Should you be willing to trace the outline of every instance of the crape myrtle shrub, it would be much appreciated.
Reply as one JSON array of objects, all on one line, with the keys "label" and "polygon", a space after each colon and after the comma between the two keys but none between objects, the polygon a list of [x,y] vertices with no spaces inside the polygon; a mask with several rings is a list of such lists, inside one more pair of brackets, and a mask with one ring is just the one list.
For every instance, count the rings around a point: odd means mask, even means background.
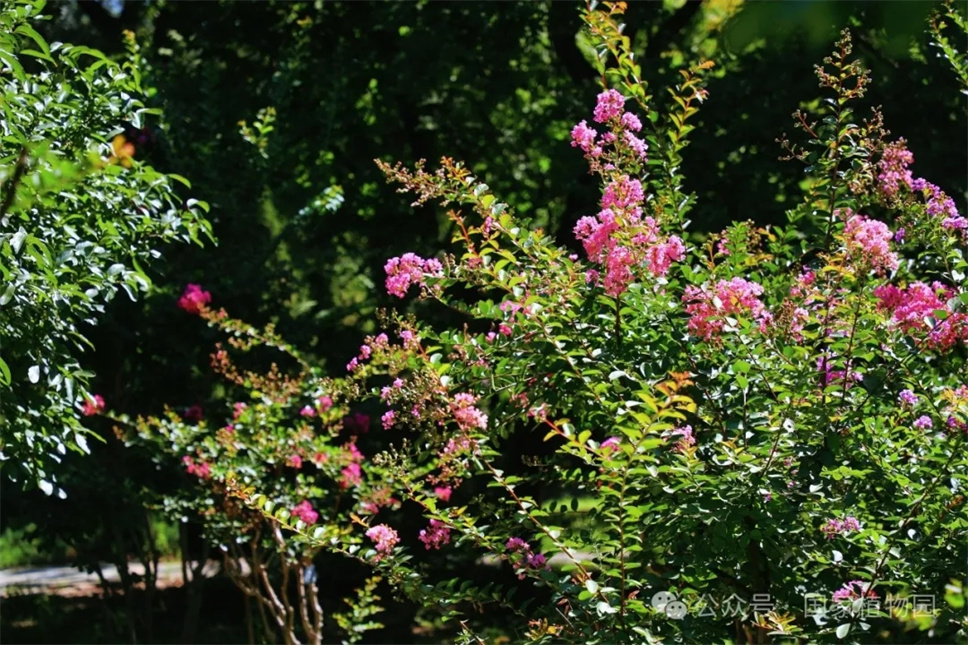
[{"label": "crape myrtle shrub", "polygon": [[[582,37],[575,46],[581,16],[572,3],[518,3],[497,11],[486,2],[454,5],[284,2],[160,3],[127,2],[116,20],[96,3],[49,4],[51,33],[103,49],[115,45],[122,26],[137,31],[148,83],[157,89],[150,104],[165,109],[151,163],[191,178],[196,195],[209,201],[220,246],[202,254],[187,247],[170,249],[153,297],[136,306],[117,301],[92,337],[97,350],[88,364],[101,376],[99,392],[130,411],[225,401],[218,382],[207,374],[204,347],[170,306],[186,282],[203,282],[233,314],[259,326],[270,321],[310,358],[341,366],[374,323],[373,311],[392,300],[379,286],[385,257],[409,251],[430,255],[452,235],[446,210],[428,202],[411,217],[406,202],[396,200],[371,159],[390,155],[399,160],[461,158],[508,203],[564,244],[581,249],[571,232],[577,217],[594,209],[599,193],[580,156],[560,154],[594,87],[594,72],[584,58],[592,49]],[[649,61],[641,71],[652,83],[669,84],[681,66],[701,52],[718,60],[709,82],[716,99],[693,122],[704,131],[682,155],[687,187],[701,198],[691,213],[691,231],[721,230],[733,218],[775,223],[798,197],[803,174],[795,164],[775,164],[775,137],[789,127],[787,116],[800,100],[813,100],[809,61],[820,59],[832,36],[819,45],[774,37],[775,16],[751,31],[760,44],[745,44],[724,20],[742,4],[718,0],[708,3],[634,2],[623,19],[634,51]],[[966,180],[949,160],[964,157],[963,134],[951,132],[961,105],[945,91],[950,75],[943,62],[885,48],[876,31],[885,21],[872,4],[816,4],[788,9],[799,25],[812,20],[843,24],[856,13],[863,25],[858,53],[873,66],[878,81],[871,102],[903,116],[923,173],[961,200]],[[254,146],[241,135],[243,119],[251,131],[268,106],[276,111],[271,131]],[[920,32],[919,21],[892,18],[909,15],[895,2],[888,35]],[[754,2],[737,13],[737,27],[764,9]]]},{"label": "crape myrtle shrub", "polygon": [[140,130],[154,112],[144,107],[138,47],[130,33],[125,35],[126,54],[122,63],[111,62],[98,50],[56,42],[50,44],[34,29],[44,2],[21,0],[0,6],[0,309],[0,461],[7,476],[50,493],[64,493],[56,483],[55,466],[69,450],[88,451],[81,415],[96,412],[105,402],[86,393],[91,374],[80,367],[78,352],[90,344],[85,335],[120,289],[133,299],[150,284],[142,267],[159,257],[159,248],[169,241],[196,241],[209,230],[202,216],[208,205],[179,195],[187,182],[179,176],[160,173],[137,160],[139,139],[123,134]]},{"label": "crape myrtle shrub", "polygon": [[[350,602],[332,616],[319,603],[319,558],[338,555],[367,566],[388,585],[425,608],[418,618],[458,630],[467,643],[481,639],[489,610],[508,611],[507,632],[514,640],[596,642],[941,639],[965,639],[963,579],[968,385],[964,380],[968,326],[965,251],[968,223],[944,189],[921,176],[903,137],[888,132],[880,111],[859,109],[870,80],[845,32],[817,71],[823,115],[794,114],[797,136],[781,142],[787,162],[803,165],[809,188],[784,225],[762,228],[739,221],[699,245],[684,230],[694,198],[684,190],[679,164],[697,112],[708,96],[704,83],[710,61],[685,68],[663,103],[650,93],[618,24],[624,4],[586,11],[586,36],[594,43],[602,88],[592,111],[571,133],[572,144],[602,188],[599,208],[573,228],[583,252],[571,253],[519,218],[460,163],[444,157],[436,170],[377,162],[388,178],[417,200],[442,202],[454,224],[456,251],[429,258],[408,252],[385,263],[387,293],[402,298],[412,293],[464,314],[466,326],[433,328],[410,316],[386,313],[339,379],[325,377],[273,331],[255,329],[211,307],[212,293],[190,284],[178,304],[230,336],[212,355],[212,366],[244,395],[212,427],[199,414],[116,420],[119,435],[154,450],[159,463],[179,463],[195,487],[163,501],[174,513],[198,519],[221,545],[237,585],[258,599],[268,625],[287,642],[320,640],[326,628],[353,638],[375,625],[377,579],[340,587]],[[933,40],[967,87],[963,55],[951,41],[964,22],[952,11],[933,17]],[[550,449],[505,470],[507,435],[521,426],[542,437]],[[463,575],[469,562],[498,564],[541,593],[522,601],[515,581],[479,584]],[[286,356],[265,375],[243,368],[249,349],[279,349]],[[898,601],[916,594],[934,595],[933,610]],[[444,555],[466,564],[439,580]],[[533,490],[558,490],[557,499],[536,499]],[[383,411],[378,421],[358,411],[376,405]]]}]

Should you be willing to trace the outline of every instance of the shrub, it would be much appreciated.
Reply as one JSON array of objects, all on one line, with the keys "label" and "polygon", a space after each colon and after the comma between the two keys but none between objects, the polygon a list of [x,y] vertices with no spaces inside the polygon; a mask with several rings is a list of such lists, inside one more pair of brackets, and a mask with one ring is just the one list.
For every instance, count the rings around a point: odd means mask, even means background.
[{"label": "shrub", "polygon": [[[761,228],[741,221],[705,241],[687,234],[690,197],[678,170],[710,62],[688,68],[665,105],[650,95],[618,24],[622,3],[584,14],[604,87],[590,118],[575,126],[572,142],[602,186],[601,209],[574,228],[586,257],[565,252],[540,230],[530,230],[461,164],[445,157],[434,171],[379,162],[387,177],[422,202],[437,199],[450,209],[458,252],[431,259],[408,254],[387,262],[387,291],[402,298],[410,291],[466,316],[463,328],[435,329],[399,313],[382,317],[387,333],[370,336],[347,366],[346,379],[326,380],[305,363],[289,373],[274,366],[266,376],[237,370],[221,348],[214,365],[254,397],[233,422],[214,433],[175,418],[141,421],[134,436],[154,441],[161,459],[181,459],[207,495],[183,502],[199,513],[230,554],[257,562],[259,549],[279,555],[280,578],[259,574],[267,609],[291,586],[317,594],[309,561],[326,551],[361,560],[407,597],[439,611],[471,643],[484,633],[483,606],[504,608],[512,638],[534,642],[634,642],[862,638],[916,628],[935,638],[964,638],[963,595],[951,575],[962,561],[968,386],[963,381],[968,333],[965,247],[968,223],[942,188],[914,175],[912,151],[886,131],[877,109],[861,120],[855,109],[869,82],[846,32],[817,72],[825,97],[818,112],[794,113],[803,142],[782,141],[788,159],[805,165],[805,196],[782,227]],[[261,343],[299,356],[271,332],[261,333],[210,309],[194,288],[187,307],[235,336],[239,350]],[[385,448],[366,462],[344,443],[353,408],[380,405],[381,427],[367,437]],[[292,626],[303,616],[302,637],[320,636],[300,601],[275,603],[276,622],[287,643],[301,637]],[[466,565],[479,559],[503,563],[520,579],[480,585],[467,578]],[[523,438],[543,437],[543,446],[517,460],[512,447]],[[464,568],[435,569],[437,552],[451,554]],[[420,511],[423,528],[405,531],[407,511]],[[947,599],[928,608],[913,603],[926,596]],[[333,409],[317,407],[322,394],[332,397]],[[535,592],[525,601],[514,598],[530,585]]]},{"label": "shrub", "polygon": [[132,37],[127,39],[128,59],[119,66],[94,49],[47,42],[30,26],[42,9],[43,1],[21,0],[5,4],[0,11],[0,58],[2,78],[3,127],[0,136],[0,272],[4,281],[0,301],[0,416],[3,420],[0,459],[8,476],[62,495],[53,468],[68,449],[87,452],[87,434],[79,418],[100,411],[105,401],[86,390],[90,374],[82,369],[75,355],[87,344],[82,326],[95,323],[105,304],[122,288],[133,299],[150,284],[141,265],[158,257],[161,244],[174,240],[199,242],[199,235],[210,230],[201,215],[208,207],[197,200],[182,201],[177,192],[184,178],[162,174],[136,161],[140,133],[147,132],[148,117],[157,112],[144,107],[137,46]]}]

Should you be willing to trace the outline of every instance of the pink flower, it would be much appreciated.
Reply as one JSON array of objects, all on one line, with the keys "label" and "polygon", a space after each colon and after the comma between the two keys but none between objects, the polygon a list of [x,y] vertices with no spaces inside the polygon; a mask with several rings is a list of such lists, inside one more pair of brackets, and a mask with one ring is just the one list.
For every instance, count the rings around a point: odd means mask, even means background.
[{"label": "pink flower", "polygon": [[353,486],[359,485],[362,481],[362,471],[360,465],[356,463],[352,463],[341,470],[342,478],[339,483],[340,488],[345,490]]},{"label": "pink flower", "polygon": [[453,490],[451,487],[445,486],[439,486],[434,488],[434,493],[441,501],[446,502],[450,500]]},{"label": "pink flower", "polygon": [[858,599],[862,597],[875,598],[879,596],[870,588],[870,583],[858,580],[854,580],[847,583],[841,588],[833,593],[832,598],[833,602],[850,601]]},{"label": "pink flower", "polygon": [[288,466],[298,470],[302,467],[302,457],[297,454],[292,454],[287,460],[287,464]]},{"label": "pink flower", "polygon": [[477,428],[482,430],[487,427],[488,416],[475,407],[476,399],[473,395],[466,393],[460,393],[454,396],[451,406],[455,419],[462,430],[469,430],[473,428]]},{"label": "pink flower", "polygon": [[832,539],[837,535],[854,531],[859,531],[861,527],[857,519],[852,516],[846,516],[843,520],[835,519],[829,520],[826,524],[821,527],[821,531],[826,535],[828,539]]},{"label": "pink flower", "polygon": [[395,413],[392,409],[383,414],[381,419],[384,430],[388,430],[392,428],[395,422]]},{"label": "pink flower", "polygon": [[641,122],[637,116],[627,111],[626,113],[622,114],[621,121],[623,127],[632,132],[638,132],[641,130],[642,126]]},{"label": "pink flower", "polygon": [[238,420],[242,414],[248,407],[246,403],[242,402],[236,402],[234,405],[233,416],[233,420]]},{"label": "pink flower", "polygon": [[538,554],[528,553],[526,557],[526,564],[530,567],[535,569],[542,568],[548,568],[546,557],[542,554]]},{"label": "pink flower", "polygon": [[899,392],[898,398],[901,402],[912,407],[918,403],[918,398],[910,389],[906,389]]},{"label": "pink flower", "polygon": [[177,302],[177,306],[189,313],[194,314],[199,314],[211,300],[211,295],[208,291],[203,291],[199,285],[195,284],[188,284],[183,294]]},{"label": "pink flower", "polygon": [[647,250],[646,255],[649,270],[656,276],[663,276],[667,273],[673,262],[682,260],[685,255],[685,247],[683,241],[677,236],[670,236],[666,242],[654,245]]},{"label": "pink flower", "polygon": [[507,551],[515,552],[523,550],[530,550],[528,543],[521,539],[516,537],[510,537],[506,544]]},{"label": "pink flower", "polygon": [[621,443],[620,438],[616,436],[612,436],[607,439],[600,444],[600,450],[608,452],[611,452],[613,449],[618,448]]},{"label": "pink flower", "polygon": [[689,447],[695,445],[696,441],[693,435],[693,430],[691,425],[685,425],[664,433],[664,437],[669,438],[680,437],[673,448],[674,452],[683,452]]},{"label": "pink flower", "polygon": [[317,511],[315,511],[311,503],[307,500],[303,500],[302,502],[291,509],[291,515],[302,521],[308,526],[315,524],[318,520],[319,515]]},{"label": "pink flower", "polygon": [[311,405],[305,405],[300,411],[300,415],[304,417],[312,417],[316,416],[316,411]]},{"label": "pink flower", "polygon": [[632,208],[641,204],[644,200],[644,194],[640,180],[635,179],[631,179],[626,175],[623,176],[609,183],[605,189],[601,204],[604,209],[622,210]]},{"label": "pink flower", "polygon": [[393,258],[387,262],[384,268],[387,275],[386,288],[389,294],[403,298],[410,286],[414,284],[425,286],[424,277],[427,274],[438,276],[442,274],[442,265],[437,259],[424,259],[412,253],[407,253],[402,256]]},{"label": "pink flower", "polygon": [[758,298],[763,292],[763,286],[738,277],[728,281],[720,280],[711,291],[707,287],[699,288],[692,286],[687,287],[682,299],[688,303],[685,309],[691,316],[687,326],[690,333],[701,339],[710,340],[718,336],[725,326],[725,317],[747,314],[756,319],[763,319],[767,313],[763,305]]},{"label": "pink flower", "polygon": [[923,415],[914,421],[913,426],[916,428],[924,430],[929,429],[933,427],[933,422],[931,418],[927,415]]},{"label": "pink flower", "polygon": [[424,543],[427,550],[433,548],[439,550],[441,545],[450,543],[450,529],[441,522],[435,519],[431,519],[429,523],[429,527],[420,531],[419,536],[420,541]]},{"label": "pink flower", "polygon": [[200,405],[196,404],[191,406],[183,413],[183,417],[187,420],[189,420],[197,422],[201,420],[203,416],[203,411]]},{"label": "pink flower", "polygon": [[511,336],[513,332],[512,331],[511,327],[504,323],[501,323],[498,330],[501,335],[507,336]]},{"label": "pink flower", "polygon": [[625,100],[624,96],[615,90],[611,89],[598,95],[596,108],[594,110],[594,120],[599,123],[605,123],[611,119],[619,117],[623,112]]},{"label": "pink flower", "polygon": [[325,412],[333,407],[333,403],[332,399],[328,396],[323,395],[316,401],[321,411],[321,412]]},{"label": "pink flower", "polygon": [[898,256],[890,250],[890,245],[893,235],[887,225],[882,222],[859,215],[852,215],[850,209],[843,209],[847,215],[847,220],[844,233],[846,242],[848,257],[854,261],[863,263],[879,274],[889,270],[895,270],[898,266]]},{"label": "pink flower", "polygon": [[390,553],[399,541],[398,533],[395,530],[384,524],[380,524],[371,528],[364,534],[369,538],[374,541],[376,550],[378,554],[375,559],[379,560]]},{"label": "pink flower", "polygon": [[103,398],[99,395],[94,395],[93,398],[85,399],[82,408],[82,414],[85,416],[92,416],[102,412],[105,408],[105,403]]},{"label": "pink flower", "polygon": [[879,188],[886,196],[891,197],[895,195],[901,186],[910,188],[912,183],[912,174],[908,167],[913,161],[913,154],[905,148],[905,140],[900,140],[885,147],[878,165],[879,173],[877,178]]},{"label": "pink flower", "polygon": [[[957,294],[937,281],[930,286],[916,281],[903,290],[891,285],[882,285],[874,290],[874,294],[880,301],[877,309],[891,311],[893,323],[906,333],[925,338],[927,346],[935,349],[946,350],[961,342],[968,340],[968,313],[951,311],[947,302]],[[948,316],[941,320],[935,319],[935,310],[942,310],[948,312]]]},{"label": "pink flower", "polygon": [[[647,160],[647,154],[648,146],[643,140],[629,132],[625,132],[624,137],[625,143],[638,155],[639,159],[643,162]],[[633,115],[627,114],[624,116],[631,116]]]},{"label": "pink flower", "polygon": [[588,153],[593,147],[597,133],[595,129],[588,126],[586,121],[584,119],[574,127],[571,133],[572,141],[572,147],[580,147],[584,152]]},{"label": "pink flower", "polygon": [[202,479],[207,479],[211,477],[211,472],[210,465],[205,462],[199,462],[197,465],[192,458],[186,455],[182,460],[186,467],[188,474],[194,475]]}]

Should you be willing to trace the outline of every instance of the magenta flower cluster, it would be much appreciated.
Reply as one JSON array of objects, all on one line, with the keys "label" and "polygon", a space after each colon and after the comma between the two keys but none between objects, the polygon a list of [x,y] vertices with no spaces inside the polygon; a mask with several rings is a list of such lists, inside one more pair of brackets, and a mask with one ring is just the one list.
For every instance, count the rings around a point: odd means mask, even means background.
[{"label": "magenta flower cluster", "polygon": [[608,149],[612,145],[614,154],[619,154],[617,143],[620,139],[625,148],[634,152],[637,160],[644,163],[647,159],[648,144],[636,135],[643,128],[638,116],[624,111],[625,97],[613,88],[598,95],[596,107],[593,112],[594,121],[608,126],[609,130],[600,134],[595,128],[590,126],[583,120],[572,129],[572,146],[581,148],[588,160],[596,167],[600,164],[600,160],[609,158]]},{"label": "magenta flower cluster", "polygon": [[443,267],[437,259],[423,259],[413,253],[407,253],[402,256],[392,258],[386,262],[384,269],[387,275],[385,285],[388,293],[401,298],[405,296],[410,286],[415,284],[425,286],[424,280],[426,275],[439,276],[443,274]]},{"label": "magenta flower cluster", "polygon": [[364,455],[359,450],[353,441],[344,446],[343,455],[344,463],[348,462],[346,466],[341,470],[340,488],[345,489],[358,485],[362,482],[362,469],[361,464],[364,459]]},{"label": "magenta flower cluster", "polygon": [[686,287],[682,300],[687,303],[686,312],[691,316],[687,324],[688,331],[694,336],[704,340],[716,339],[723,331],[727,316],[748,316],[760,322],[760,330],[764,330],[772,318],[758,297],[763,294],[763,287],[757,283],[737,277],[730,280],[720,280],[713,289],[690,286]]},{"label": "magenta flower cluster", "polygon": [[854,580],[847,583],[842,587],[833,593],[832,598],[833,602],[852,601],[863,597],[872,598],[876,598],[877,594],[870,588],[870,583],[859,580]]},{"label": "magenta flower cluster", "polygon": [[[915,282],[902,289],[892,285],[882,285],[874,290],[874,294],[878,299],[878,309],[890,312],[894,324],[904,332],[919,338],[923,336],[928,347],[936,349],[946,350],[961,342],[968,340],[968,313],[952,311],[947,302],[956,296],[956,292],[936,281],[930,286],[921,282]],[[946,311],[947,315],[943,320],[935,320],[930,326],[926,319],[934,319],[936,310]]]},{"label": "magenta flower cluster", "polygon": [[938,187],[922,178],[914,178],[908,167],[914,160],[913,155],[907,148],[903,139],[886,146],[878,165],[878,188],[888,198],[896,197],[903,186],[922,197],[925,201],[927,214],[932,217],[942,217],[942,227],[951,230],[960,230],[964,236],[968,237],[968,219],[958,214],[955,202]]},{"label": "magenta flower cluster", "polygon": [[420,531],[419,536],[420,541],[424,543],[426,549],[430,550],[431,548],[439,550],[441,546],[450,542],[450,528],[438,520],[431,519],[429,523],[429,527]]},{"label": "magenta flower cluster", "polygon": [[301,503],[292,508],[290,513],[292,517],[294,517],[304,522],[308,526],[315,524],[318,520],[319,514],[308,500],[303,500]]},{"label": "magenta flower cluster", "polygon": [[476,428],[482,430],[487,428],[488,416],[474,406],[478,398],[468,393],[459,393],[454,396],[451,405],[452,411],[460,429],[466,431]]},{"label": "magenta flower cluster", "polygon": [[836,536],[854,531],[859,531],[861,528],[860,524],[856,518],[852,516],[846,516],[843,520],[837,519],[831,519],[821,527],[821,531],[826,535],[829,540]]},{"label": "magenta flower cluster", "polygon": [[678,440],[673,447],[674,452],[682,452],[686,450],[690,447],[696,445],[696,440],[693,434],[693,429],[691,425],[687,425],[678,427],[670,431],[670,437],[678,437]]},{"label": "magenta flower cluster", "polygon": [[587,216],[580,219],[574,230],[576,236],[583,244],[589,259],[604,266],[605,276],[603,281],[598,271],[589,272],[589,280],[601,280],[607,294],[614,296],[621,295],[635,279],[634,270],[637,266],[644,266],[653,276],[662,277],[667,273],[673,262],[681,260],[685,254],[685,245],[679,236],[661,237],[657,223],[653,217],[642,218],[641,204],[644,198],[641,182],[624,175],[607,184],[601,203],[602,209],[596,217]]},{"label": "magenta flower cluster", "polygon": [[665,276],[673,262],[681,260],[685,254],[685,244],[678,236],[663,237],[660,233],[658,223],[651,217],[641,217],[645,194],[641,181],[616,171],[619,163],[631,153],[633,160],[642,162],[646,160],[647,144],[635,135],[642,127],[640,120],[633,114],[624,111],[625,98],[614,89],[599,94],[594,114],[595,122],[609,125],[609,131],[600,134],[583,120],[572,130],[572,146],[581,148],[592,169],[608,179],[597,216],[581,217],[574,230],[576,237],[582,242],[589,259],[604,268],[604,278],[598,268],[588,272],[587,281],[602,284],[609,295],[620,296],[635,279],[635,268],[642,266],[654,276]]},{"label": "magenta flower cluster", "polygon": [[[514,564],[523,566],[530,569],[543,569],[550,570],[546,557],[542,554],[533,552],[529,544],[522,539],[515,537],[511,537],[506,544],[506,548],[509,553],[509,557]],[[518,579],[524,579],[524,573],[518,575]]]},{"label": "magenta flower cluster", "polygon": [[198,314],[211,300],[211,294],[200,287],[200,285],[191,283],[187,285],[185,290],[177,303],[178,307],[189,313]]},{"label": "magenta flower cluster", "polygon": [[202,461],[196,463],[192,457],[187,455],[182,458],[182,461],[186,468],[187,473],[203,479],[207,479],[211,477],[211,469],[209,463]]},{"label": "magenta flower cluster", "polygon": [[375,560],[379,560],[391,553],[396,544],[399,542],[399,537],[396,531],[385,524],[381,524],[370,528],[364,534],[374,542],[377,553]]},{"label": "magenta flower cluster", "polygon": [[92,416],[97,414],[105,409],[105,401],[101,395],[95,395],[91,398],[85,399],[81,411],[84,416]]},{"label": "magenta flower cluster", "polygon": [[898,269],[898,256],[890,250],[890,242],[893,238],[893,234],[885,223],[860,215],[853,214],[850,209],[840,209],[837,213],[847,218],[844,233],[848,258],[856,264],[871,269],[879,274]]},{"label": "magenta flower cluster", "polygon": [[913,406],[917,405],[918,401],[918,397],[909,389],[905,389],[900,392],[898,396],[899,401],[909,406]]}]

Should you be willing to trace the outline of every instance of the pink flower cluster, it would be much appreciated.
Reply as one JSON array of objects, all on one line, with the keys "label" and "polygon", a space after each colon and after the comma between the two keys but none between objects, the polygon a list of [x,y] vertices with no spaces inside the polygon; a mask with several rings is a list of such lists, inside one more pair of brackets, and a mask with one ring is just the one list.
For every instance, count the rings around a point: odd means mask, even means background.
[{"label": "pink flower cluster", "polygon": [[339,483],[340,489],[347,489],[353,486],[359,485],[362,481],[362,469],[360,464],[364,459],[363,454],[359,451],[354,442],[350,442],[344,446],[343,457],[344,463],[349,462],[341,471],[342,478]]},{"label": "pink flower cluster", "polygon": [[105,408],[105,402],[102,396],[98,395],[94,395],[93,398],[85,399],[81,411],[84,416],[92,416],[102,412]]},{"label": "pink flower cluster", "polygon": [[193,314],[198,314],[211,300],[211,294],[201,289],[200,285],[189,283],[184,292],[177,302],[177,306],[187,312]]},{"label": "pink flower cluster", "polygon": [[389,430],[394,426],[396,413],[392,410],[389,410],[382,415],[381,420],[382,426],[384,430]]},{"label": "pink flower cluster", "polygon": [[437,276],[442,275],[443,267],[437,259],[423,259],[413,253],[407,253],[402,256],[393,258],[387,261],[384,268],[387,275],[385,285],[389,294],[402,298],[413,283],[425,287],[424,278],[426,274]]},{"label": "pink flower cluster", "polygon": [[182,461],[185,466],[188,473],[203,479],[207,479],[211,477],[211,470],[210,465],[206,462],[200,462],[196,464],[190,456],[187,455],[183,457]]},{"label": "pink flower cluster", "polygon": [[842,209],[847,219],[844,233],[848,258],[853,262],[873,270],[878,274],[897,269],[898,265],[898,256],[890,250],[890,245],[893,235],[887,225],[882,222],[860,215],[852,214],[851,209]]},{"label": "pink flower cluster", "polygon": [[854,580],[846,583],[844,586],[833,593],[832,598],[833,602],[850,601],[855,600],[862,597],[875,598],[879,596],[870,588],[870,583],[859,580]]},{"label": "pink flower cluster", "polygon": [[599,167],[601,157],[607,157],[606,147],[614,144],[621,139],[629,150],[633,151],[639,161],[646,162],[648,146],[643,140],[634,134],[641,130],[642,125],[637,115],[624,111],[625,97],[615,90],[608,90],[598,95],[596,106],[593,112],[594,121],[608,126],[610,131],[600,134],[584,120],[572,129],[572,146],[581,148],[594,167]]},{"label": "pink flower cluster", "polygon": [[441,546],[450,542],[450,528],[438,520],[431,519],[428,528],[424,529],[419,532],[419,540],[424,543],[427,550],[433,548],[439,550]]},{"label": "pink flower cluster", "polygon": [[906,143],[903,139],[886,146],[878,165],[879,173],[877,179],[879,188],[886,197],[893,198],[898,194],[902,186],[921,196],[925,201],[927,214],[933,217],[943,217],[942,227],[951,230],[960,230],[968,238],[968,219],[958,214],[955,202],[938,187],[922,178],[914,178],[908,167],[914,160],[913,155],[906,147]]},{"label": "pink flower cluster", "polygon": [[600,450],[605,452],[610,453],[621,445],[621,441],[619,437],[613,436],[607,439],[600,444]]},{"label": "pink flower cluster", "polygon": [[913,180],[912,174],[908,167],[914,161],[913,154],[906,148],[904,139],[886,146],[878,163],[879,173],[877,179],[880,190],[888,197],[892,197],[897,194],[901,186],[910,187]]},{"label": "pink flower cluster", "polygon": [[203,410],[201,406],[196,403],[185,410],[183,414],[183,418],[187,420],[198,422],[203,418]]},{"label": "pink flower cluster", "polygon": [[666,438],[679,438],[673,448],[673,452],[683,452],[689,447],[694,446],[696,442],[691,425],[686,425],[672,429],[663,435]]},{"label": "pink flower cluster", "polygon": [[[507,541],[506,546],[512,563],[519,564],[531,569],[538,569],[542,568],[550,570],[546,557],[542,554],[533,552],[529,544],[525,541],[516,537],[512,537]],[[525,574],[521,572],[517,577],[524,580]]]},{"label": "pink flower cluster", "polygon": [[[894,323],[904,332],[918,337],[926,330],[925,341],[928,347],[935,349],[946,350],[968,339],[968,313],[951,311],[947,301],[957,295],[955,291],[936,281],[930,286],[921,282],[915,282],[903,289],[890,285],[882,285],[873,291],[878,300],[878,309],[890,312]],[[947,312],[947,317],[941,320],[934,319],[936,309]],[[934,320],[933,325],[929,326],[928,317]]]},{"label": "pink flower cluster", "polygon": [[863,380],[863,374],[850,368],[849,365],[847,370],[836,370],[834,358],[825,353],[817,358],[817,369],[820,374],[820,384],[824,387],[835,384],[842,385],[849,388],[853,382],[858,382]]},{"label": "pink flower cluster", "polygon": [[898,396],[899,401],[909,406],[913,406],[917,405],[918,401],[918,397],[909,389],[905,389],[900,392]]},{"label": "pink flower cluster", "polygon": [[399,537],[396,531],[385,524],[381,524],[370,528],[364,534],[374,542],[377,555],[374,559],[378,561],[390,553],[399,541]]},{"label": "pink flower cluster", "polygon": [[826,524],[821,527],[821,531],[830,539],[834,538],[835,536],[853,531],[859,531],[861,527],[857,519],[852,516],[846,516],[843,520],[835,519],[829,520]]},{"label": "pink flower cluster", "polygon": [[[590,260],[605,266],[604,288],[609,295],[617,296],[624,292],[634,279],[633,268],[642,265],[654,276],[661,277],[667,273],[673,262],[681,260],[685,255],[685,245],[679,236],[661,237],[655,220],[651,217],[641,218],[640,204],[643,197],[640,182],[624,176],[608,184],[602,202],[603,208],[596,217],[587,216],[580,219],[574,230],[576,237],[582,242]],[[598,271],[589,274],[591,279],[599,279]]]},{"label": "pink flower cluster", "polygon": [[291,516],[303,521],[308,526],[315,524],[318,520],[319,515],[308,500],[303,500],[302,502],[291,509]]},{"label": "pink flower cluster", "polygon": [[476,428],[483,430],[487,428],[488,417],[475,406],[477,397],[467,393],[460,393],[455,395],[451,404],[451,408],[455,418],[461,430],[466,431]]},{"label": "pink flower cluster", "polygon": [[689,332],[693,335],[704,340],[712,340],[720,335],[725,325],[725,317],[747,315],[759,321],[761,331],[765,329],[772,317],[758,298],[763,292],[763,287],[757,283],[737,277],[728,281],[720,280],[711,291],[705,287],[688,286],[685,290],[682,300],[687,303],[685,310],[691,317],[687,325]]}]

